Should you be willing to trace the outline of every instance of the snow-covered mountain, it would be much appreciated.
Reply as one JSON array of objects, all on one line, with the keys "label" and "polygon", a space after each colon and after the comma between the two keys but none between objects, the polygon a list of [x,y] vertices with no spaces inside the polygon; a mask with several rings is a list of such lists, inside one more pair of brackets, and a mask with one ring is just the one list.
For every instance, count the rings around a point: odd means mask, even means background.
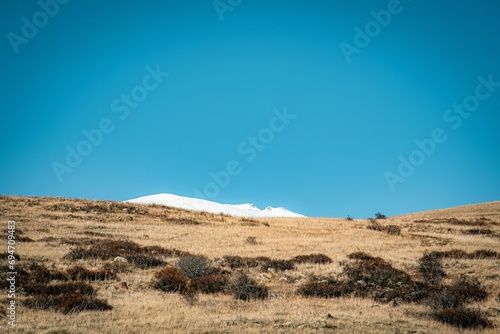
[{"label": "snow-covered mountain", "polygon": [[234,216],[249,217],[305,217],[305,216],[288,210],[282,207],[274,208],[269,206],[262,210],[251,204],[241,204],[235,205],[227,204],[223,204],[206,200],[180,196],[163,193],[164,194],[159,194],[141,197],[125,201],[130,203],[151,204],[157,204],[190,210],[201,211],[218,214],[222,213]]}]

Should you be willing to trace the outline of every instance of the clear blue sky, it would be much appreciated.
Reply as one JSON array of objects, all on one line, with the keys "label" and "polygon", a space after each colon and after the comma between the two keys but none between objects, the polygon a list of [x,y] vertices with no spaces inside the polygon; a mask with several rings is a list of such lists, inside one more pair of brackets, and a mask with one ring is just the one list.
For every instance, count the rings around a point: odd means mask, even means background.
[{"label": "clear blue sky", "polygon": [[[257,206],[282,206],[310,216],[367,217],[378,211],[391,215],[500,199],[500,26],[498,1],[368,1],[307,1],[221,0],[214,5],[212,1],[69,1],[38,1],[2,1],[0,15],[1,53],[0,194],[50,196],[121,200],[163,192],[195,197],[197,188],[205,198],[224,203],[254,202]],[[219,185],[215,186],[209,172],[219,173]],[[69,149],[86,156],[67,158]],[[428,144],[419,153],[415,139]],[[416,166],[401,166],[400,156]],[[471,112],[452,107],[466,103]],[[276,118],[286,108],[289,119]],[[84,130],[92,134],[93,143],[86,138]],[[233,175],[222,173],[228,166]]]}]

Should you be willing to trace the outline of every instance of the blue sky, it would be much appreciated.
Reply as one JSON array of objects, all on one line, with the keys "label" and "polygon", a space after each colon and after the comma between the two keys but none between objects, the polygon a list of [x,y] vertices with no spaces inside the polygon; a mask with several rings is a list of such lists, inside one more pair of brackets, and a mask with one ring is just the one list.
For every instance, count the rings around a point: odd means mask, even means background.
[{"label": "blue sky", "polygon": [[[282,206],[310,216],[369,217],[378,211],[391,215],[500,199],[500,43],[499,3],[493,0],[475,1],[265,1],[261,0],[181,1],[120,1],[44,0],[40,1],[4,1],[0,12],[2,96],[0,194],[50,196],[121,200],[163,192],[192,197],[199,196],[222,203],[254,203],[258,206]],[[465,104],[470,109],[459,111],[459,104]]]}]

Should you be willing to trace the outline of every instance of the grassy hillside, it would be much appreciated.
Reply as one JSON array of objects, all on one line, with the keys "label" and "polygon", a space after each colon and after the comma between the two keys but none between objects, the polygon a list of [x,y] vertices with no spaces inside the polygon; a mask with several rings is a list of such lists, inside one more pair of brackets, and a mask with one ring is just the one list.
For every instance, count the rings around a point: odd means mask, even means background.
[{"label": "grassy hillside", "polygon": [[73,199],[0,196],[1,241],[6,246],[8,238],[8,221],[15,221],[16,253],[16,327],[8,326],[8,261],[7,247],[2,245],[1,256],[3,293],[1,297],[0,332],[20,333],[329,333],[456,333],[458,327],[471,327],[470,332],[495,333],[500,325],[500,202],[496,202],[413,214],[378,220],[299,218],[252,219],[188,211],[160,206]]}]

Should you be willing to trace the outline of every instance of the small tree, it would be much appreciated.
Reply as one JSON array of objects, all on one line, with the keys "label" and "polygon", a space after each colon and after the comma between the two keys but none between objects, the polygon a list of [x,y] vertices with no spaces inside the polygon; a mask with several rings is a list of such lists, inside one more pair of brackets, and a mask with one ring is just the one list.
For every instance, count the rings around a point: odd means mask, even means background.
[{"label": "small tree", "polygon": [[379,212],[378,211],[375,215],[375,218],[378,219],[386,219],[387,217],[381,213]]}]

